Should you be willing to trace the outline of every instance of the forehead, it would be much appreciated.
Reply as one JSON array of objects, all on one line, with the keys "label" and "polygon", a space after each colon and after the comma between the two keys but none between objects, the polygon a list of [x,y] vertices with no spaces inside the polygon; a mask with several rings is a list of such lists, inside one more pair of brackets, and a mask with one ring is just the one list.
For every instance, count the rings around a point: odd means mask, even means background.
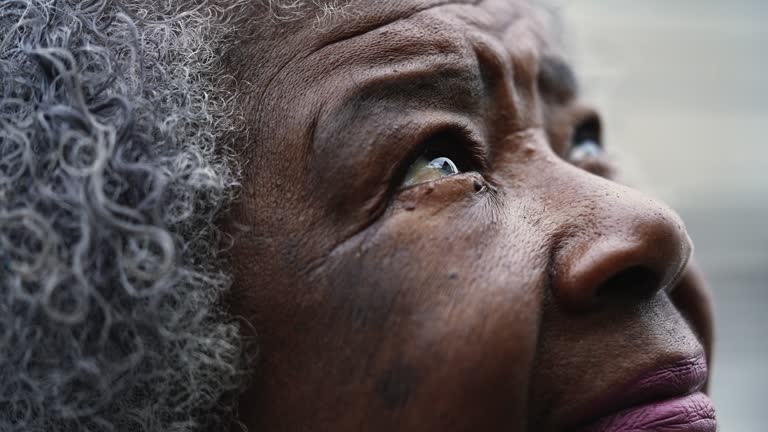
[{"label": "forehead", "polygon": [[[548,17],[531,0],[325,0],[336,7],[323,8],[320,1],[305,2],[308,6],[286,19],[279,10],[273,11],[279,18],[250,21],[259,36],[248,40],[233,58],[233,76],[253,85],[252,103],[262,104],[274,98],[283,99],[296,87],[296,80],[317,79],[333,75],[333,68],[341,64],[394,64],[410,58],[421,57],[419,50],[426,49],[440,55],[445,54],[468,61],[475,55],[472,51],[480,45],[496,59],[519,72],[516,78],[531,77],[539,72],[541,58],[551,58],[557,51],[549,36]],[[469,38],[476,47],[468,49]]]},{"label": "forehead", "polygon": [[306,23],[310,21],[325,22],[337,20],[342,17],[346,23],[357,21],[395,19],[402,18],[426,10],[443,6],[458,5],[472,6],[480,10],[492,11],[496,14],[513,11],[520,13],[540,4],[542,0],[311,0],[293,0],[280,2],[275,0],[261,0],[267,3],[266,9],[270,11],[274,21],[302,21]]},{"label": "forehead", "polygon": [[[414,26],[397,29],[401,33],[411,33],[412,37],[432,38],[449,36],[444,31],[446,22],[451,21],[455,29],[461,27],[475,28],[506,39],[504,43],[521,51],[548,51],[554,45],[549,40],[546,15],[530,0],[332,0],[316,1],[306,1],[297,8],[295,1],[291,1],[289,7],[270,6],[273,20],[252,20],[261,35],[253,40],[256,47],[251,58],[258,57],[259,65],[268,65],[271,59],[302,57],[343,41],[345,46],[366,44],[366,40],[357,37],[378,30],[393,27],[416,16],[428,16],[432,20],[423,20],[421,28]],[[431,27],[423,23],[432,23]]]}]

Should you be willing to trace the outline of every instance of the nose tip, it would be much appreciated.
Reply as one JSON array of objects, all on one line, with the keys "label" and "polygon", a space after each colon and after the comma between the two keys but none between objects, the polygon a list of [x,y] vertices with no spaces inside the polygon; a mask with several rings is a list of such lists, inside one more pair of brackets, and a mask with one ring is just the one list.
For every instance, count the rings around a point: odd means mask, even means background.
[{"label": "nose tip", "polygon": [[553,285],[556,297],[565,308],[583,311],[607,303],[621,301],[635,302],[652,297],[661,290],[671,290],[683,272],[692,253],[692,244],[681,221],[673,211],[667,209],[635,213],[631,215],[614,209],[607,218],[605,214],[598,218],[601,222],[589,233],[565,238],[555,254]]}]

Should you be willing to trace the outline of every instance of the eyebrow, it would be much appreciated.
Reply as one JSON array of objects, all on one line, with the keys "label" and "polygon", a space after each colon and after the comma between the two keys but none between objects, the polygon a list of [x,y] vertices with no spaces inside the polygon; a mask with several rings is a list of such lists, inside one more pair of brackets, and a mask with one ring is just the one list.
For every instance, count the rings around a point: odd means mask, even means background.
[{"label": "eyebrow", "polygon": [[539,67],[538,86],[543,96],[559,103],[566,103],[576,98],[579,92],[579,85],[573,70],[562,58],[551,56],[545,56],[540,60]]},{"label": "eyebrow", "polygon": [[438,106],[449,111],[469,111],[475,109],[485,95],[486,89],[482,80],[473,68],[466,64],[432,63],[425,63],[409,70],[404,68],[395,73],[386,73],[379,76],[372,77],[364,84],[358,87],[349,97],[349,102],[380,102],[384,100],[403,102],[411,104],[418,104],[422,103],[434,108]]},{"label": "eyebrow", "polygon": [[[466,64],[443,63],[426,60],[419,64],[401,65],[396,72],[386,70],[371,75],[319,113],[320,118],[314,119],[317,126],[309,143],[310,154],[333,154],[336,160],[352,161],[373,154],[388,158],[400,157],[408,154],[419,139],[415,137],[453,125],[462,127],[481,117],[484,109],[485,90],[476,70]],[[338,146],[339,141],[355,142],[354,146]],[[385,141],[391,144],[384,146],[377,145]],[[359,125],[352,128],[348,125]]]},{"label": "eyebrow", "polygon": [[[331,131],[317,131],[317,141],[309,144],[316,151],[328,151],[324,145],[332,144],[333,140],[326,142],[321,138],[328,135],[339,136],[338,125],[359,124],[360,120],[371,119],[371,113],[389,113],[401,118],[410,116],[408,112],[442,112],[462,115],[479,116],[486,96],[484,84],[474,69],[465,64],[438,64],[426,62],[420,65],[393,73],[389,71],[368,77],[365,81],[357,84],[354,89],[339,99],[339,103],[327,110],[325,115],[336,120],[324,123],[333,126]],[[314,122],[323,124],[318,118]]]}]

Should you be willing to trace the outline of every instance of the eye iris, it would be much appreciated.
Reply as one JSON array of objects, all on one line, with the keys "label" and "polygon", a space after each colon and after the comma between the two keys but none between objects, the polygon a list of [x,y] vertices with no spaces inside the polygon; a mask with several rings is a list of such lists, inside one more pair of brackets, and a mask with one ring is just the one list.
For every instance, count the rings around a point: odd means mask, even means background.
[{"label": "eye iris", "polygon": [[575,162],[578,162],[598,158],[602,154],[603,150],[599,144],[593,140],[589,139],[585,139],[574,144],[570,152],[570,159]]},{"label": "eye iris", "polygon": [[403,183],[403,187],[424,183],[460,173],[460,171],[454,162],[450,159],[446,157],[440,157],[430,160],[423,157],[417,160],[411,167]]},{"label": "eye iris", "polygon": [[428,165],[428,167],[438,170],[442,173],[446,175],[451,175],[458,174],[459,171],[454,162],[449,159],[445,157],[440,157],[432,160]]}]

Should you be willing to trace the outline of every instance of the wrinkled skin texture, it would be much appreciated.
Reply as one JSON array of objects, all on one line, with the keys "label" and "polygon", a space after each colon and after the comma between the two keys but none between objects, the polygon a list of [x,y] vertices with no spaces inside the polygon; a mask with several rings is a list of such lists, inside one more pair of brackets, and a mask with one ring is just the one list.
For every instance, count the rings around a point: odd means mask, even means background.
[{"label": "wrinkled skin texture", "polygon": [[[545,76],[557,54],[541,18],[525,1],[495,0],[476,3],[427,0],[373,1],[357,2],[347,16],[318,25],[297,22],[269,29],[269,36],[243,46],[239,78],[254,85],[247,101],[253,134],[240,152],[247,161],[242,195],[224,224],[235,240],[229,254],[235,281],[232,309],[252,323],[262,348],[254,382],[239,404],[242,421],[254,430],[557,431],[571,427],[588,404],[645,370],[710,349],[711,321],[707,293],[689,261],[692,247],[680,218],[666,206],[611,179],[613,169],[605,158],[577,164],[567,158],[573,128],[594,114],[579,98],[566,75]],[[459,129],[481,148],[487,162],[482,168],[398,191],[401,166],[421,143],[440,131]]]}]

